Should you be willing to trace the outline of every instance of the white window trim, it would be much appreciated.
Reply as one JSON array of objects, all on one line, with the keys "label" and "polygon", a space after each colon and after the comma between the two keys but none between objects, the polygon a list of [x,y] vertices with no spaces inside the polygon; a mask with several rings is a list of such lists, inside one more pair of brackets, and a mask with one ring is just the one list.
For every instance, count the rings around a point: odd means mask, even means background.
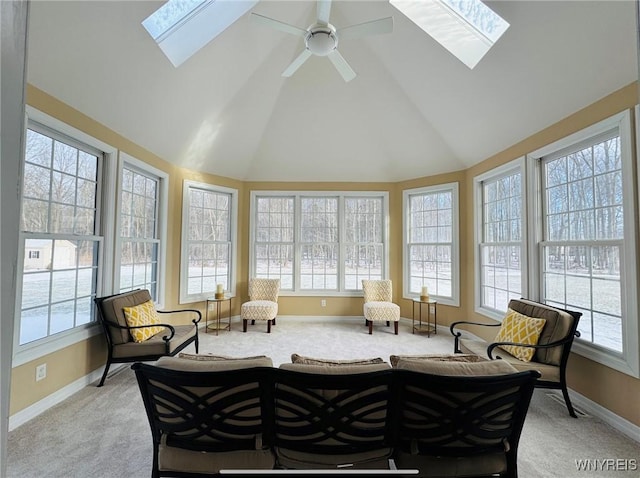
[{"label": "white window trim", "polygon": [[459,223],[459,183],[456,182],[403,190],[403,298],[410,300],[418,297],[419,294],[409,292],[410,277],[410,271],[408,247],[409,231],[409,222],[408,218],[409,210],[409,200],[410,196],[417,194],[431,193],[451,191],[453,200],[452,211],[452,293],[452,297],[443,297],[430,293],[431,298],[435,299],[441,304],[459,307],[460,303],[460,252]]},{"label": "white window trim", "polygon": [[483,218],[484,220],[482,187],[484,182],[512,174],[519,170],[521,177],[521,200],[522,205],[521,213],[522,217],[521,232],[521,294],[525,296],[528,289],[528,267],[526,242],[528,238],[527,231],[527,213],[526,208],[528,188],[526,178],[525,157],[523,156],[474,177],[474,269],[475,275],[474,312],[501,322],[505,314],[493,309],[482,306],[481,298],[482,290],[481,250],[480,245],[483,234]]},{"label": "white window trim", "polygon": [[238,240],[238,190],[222,186],[188,180],[184,180],[183,185],[181,237],[180,274],[180,291],[179,304],[185,304],[203,301],[212,296],[212,293],[188,294],[188,235],[189,213],[190,202],[189,197],[189,191],[191,187],[206,190],[218,193],[229,194],[231,197],[230,226],[231,243],[229,281],[230,289],[227,293],[232,297],[236,295],[237,246]]},{"label": "white window trim", "polygon": [[350,197],[373,198],[382,198],[383,234],[383,257],[384,261],[382,275],[383,279],[389,279],[389,193],[384,191],[297,191],[253,190],[250,195],[250,206],[249,277],[254,277],[256,268],[254,249],[256,233],[255,229],[256,223],[256,198],[269,196],[276,197],[294,197],[294,254],[296,263],[293,280],[294,290],[280,290],[280,296],[313,297],[317,296],[332,297],[362,297],[364,292],[353,290],[344,290],[344,264],[339,264],[338,277],[339,290],[299,290],[299,279],[296,275],[299,270],[299,252],[301,243],[299,239],[300,209],[300,198],[305,197],[337,197],[339,202],[339,244],[340,252],[342,256],[345,243],[344,238],[344,198]]},{"label": "white window trim", "polygon": [[[115,198],[112,194],[115,189],[114,172],[117,164],[116,160],[118,152],[116,148],[30,106],[26,105],[26,114],[25,129],[30,119],[55,131],[100,150],[104,153],[104,167],[100,169],[99,181],[102,185],[102,197],[97,198],[101,209],[101,233],[102,239],[98,261],[98,269],[103,271],[98,277],[97,296],[106,295],[112,291],[104,289],[104,284],[110,284],[111,271],[107,264],[113,264],[113,227],[115,210],[114,203]],[[15,316],[13,357],[12,367],[18,366],[87,339],[102,332],[101,328],[97,321],[46,337],[24,345],[19,345],[20,322],[19,318],[22,276],[21,268],[19,266],[17,285]],[[21,239],[17,258],[22,258],[24,254],[24,244]]]},{"label": "white window trim", "polygon": [[118,291],[120,282],[121,236],[121,224],[119,212],[121,208],[122,190],[122,175],[125,165],[131,168],[158,178],[158,196],[157,231],[159,243],[157,273],[157,297],[156,305],[157,309],[163,309],[165,304],[166,248],[167,237],[169,177],[167,173],[121,151],[119,155],[117,174],[117,191],[115,205],[116,213],[113,276],[112,291]]},{"label": "white window trim", "polygon": [[638,206],[635,202],[637,177],[632,174],[633,166],[631,119],[630,111],[626,110],[591,126],[537,150],[527,155],[528,189],[531,193],[529,208],[529,259],[538,267],[532,267],[529,285],[529,297],[540,300],[542,259],[538,244],[542,239],[543,223],[541,201],[541,174],[540,158],[590,138],[613,128],[619,128],[623,179],[623,205],[625,212],[624,235],[624,259],[621,265],[623,316],[622,328],[623,346],[622,355],[578,339],[574,341],[572,351],[623,373],[640,378],[640,338],[637,293],[637,255],[638,239],[636,219],[638,212]]}]

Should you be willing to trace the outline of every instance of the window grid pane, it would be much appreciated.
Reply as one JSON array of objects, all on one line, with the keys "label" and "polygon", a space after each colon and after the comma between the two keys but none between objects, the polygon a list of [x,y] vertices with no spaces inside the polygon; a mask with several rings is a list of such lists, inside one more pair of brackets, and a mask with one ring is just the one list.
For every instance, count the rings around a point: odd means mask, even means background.
[{"label": "window grid pane", "polygon": [[522,232],[522,173],[518,171],[499,177],[486,180],[481,183],[482,209],[482,222],[480,250],[480,306],[506,313],[510,299],[522,297],[522,272],[521,268]]},{"label": "window grid pane", "polygon": [[452,278],[453,256],[453,191],[437,191],[410,195],[409,201],[409,239],[408,243],[409,267],[409,293],[420,294],[422,286],[427,286],[431,295],[453,298]]},{"label": "window grid pane", "polygon": [[225,291],[230,289],[231,255],[231,212],[232,199],[231,194],[198,188],[193,186],[189,186],[188,238],[187,250],[188,254],[187,263],[187,295],[194,295],[207,294],[215,292],[217,284],[222,284]]},{"label": "window grid pane", "polygon": [[622,289],[621,268],[624,218],[622,188],[622,166],[619,135],[566,155],[542,161],[545,186],[544,204],[545,230],[541,251],[543,256],[543,296],[545,302],[583,312],[579,323],[580,339],[617,352],[622,352]]},{"label": "window grid pane", "polygon": [[338,251],[338,197],[302,197],[300,203],[301,207],[300,234],[301,239],[300,258],[300,290],[338,290],[338,266],[339,262]]},{"label": "window grid pane", "polygon": [[97,198],[99,194],[98,171],[100,156],[83,150],[28,127],[25,154],[25,173],[23,177],[21,229],[21,237],[24,247],[20,316],[19,344],[23,345],[94,321],[93,300],[96,296],[100,239],[95,236],[98,222]]},{"label": "window grid pane", "polygon": [[120,278],[119,291],[123,292],[140,288],[149,290],[152,298],[158,301],[158,257],[160,241],[158,234],[159,184],[159,178],[148,176],[130,168],[125,165],[122,172],[121,182],[122,186],[120,218]]},{"label": "window grid pane", "polygon": [[383,229],[382,216],[383,205],[382,198],[352,198],[345,198],[345,233],[344,262],[345,290],[362,290],[362,279],[383,279],[383,255],[384,251],[382,239],[384,233]]},{"label": "window grid pane", "polygon": [[254,252],[255,268],[255,277],[264,278],[280,278],[280,290],[293,290],[294,286],[294,203],[294,197],[256,197],[255,235],[256,239]]}]

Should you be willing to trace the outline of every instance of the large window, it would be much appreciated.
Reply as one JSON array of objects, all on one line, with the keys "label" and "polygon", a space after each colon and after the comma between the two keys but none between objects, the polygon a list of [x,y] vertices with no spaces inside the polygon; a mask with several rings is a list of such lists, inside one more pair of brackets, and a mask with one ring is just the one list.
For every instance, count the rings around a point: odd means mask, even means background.
[{"label": "large window", "polygon": [[524,267],[526,252],[524,245],[524,206],[523,201],[524,161],[518,160],[484,174],[475,178],[476,224],[477,264],[477,285],[476,308],[487,315],[498,318],[503,316],[507,309],[509,300],[522,297],[526,289]]},{"label": "large window", "polygon": [[443,303],[451,305],[459,305],[458,216],[458,183],[440,185],[404,191],[405,238],[404,265],[404,294],[408,297],[419,297],[423,285],[428,288],[429,294]]},{"label": "large window", "polygon": [[181,302],[192,302],[205,299],[215,292],[217,284],[222,284],[224,291],[235,293],[235,263],[237,211],[237,190],[193,182],[185,180],[183,195],[183,224],[181,270]]},{"label": "large window", "polygon": [[579,327],[581,334],[579,344],[588,348],[596,357],[609,356],[625,361],[637,346],[637,313],[634,240],[634,222],[635,210],[630,149],[630,116],[624,113],[533,154],[537,167],[538,189],[541,193],[539,200],[538,229],[539,294],[542,300],[549,304],[582,312]]},{"label": "large window", "polygon": [[387,251],[386,224],[388,198],[386,193],[332,193],[252,192],[251,257],[251,275],[257,277],[281,278],[281,291],[296,293],[345,293],[362,290],[361,279],[380,279],[386,276]]},{"label": "large window", "polygon": [[21,242],[23,254],[20,294],[20,319],[18,345],[22,346],[94,322],[93,302],[98,284],[99,251],[102,243],[100,201],[101,187],[100,178],[104,152],[31,122],[27,130],[22,195]]},{"label": "large window", "polygon": [[116,289],[122,292],[140,288],[149,290],[152,297],[156,303],[162,303],[163,299],[161,291],[164,242],[166,228],[163,219],[165,206],[167,174],[150,167],[144,163],[121,153],[121,157],[125,159],[121,168],[120,179],[119,210],[120,210],[118,260],[119,265]]}]

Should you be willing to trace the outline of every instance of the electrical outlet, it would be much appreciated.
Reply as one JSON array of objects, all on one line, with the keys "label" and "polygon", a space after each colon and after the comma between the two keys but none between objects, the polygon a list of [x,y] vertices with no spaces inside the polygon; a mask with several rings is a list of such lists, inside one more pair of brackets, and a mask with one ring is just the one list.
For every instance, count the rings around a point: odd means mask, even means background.
[{"label": "electrical outlet", "polygon": [[326,307],[326,301],[327,300],[323,299],[321,301],[321,307]]},{"label": "electrical outlet", "polygon": [[41,364],[36,367],[36,378],[35,376],[36,381],[39,381],[45,378],[46,378],[47,372],[47,367],[46,363],[42,364]]}]

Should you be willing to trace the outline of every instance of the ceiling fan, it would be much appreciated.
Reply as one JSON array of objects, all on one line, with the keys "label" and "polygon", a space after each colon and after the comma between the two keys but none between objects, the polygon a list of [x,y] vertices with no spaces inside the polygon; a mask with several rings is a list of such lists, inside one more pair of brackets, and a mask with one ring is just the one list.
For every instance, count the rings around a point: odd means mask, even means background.
[{"label": "ceiling fan", "polygon": [[337,49],[339,40],[362,37],[366,35],[392,33],[393,29],[393,17],[388,17],[342,28],[338,30],[329,22],[331,6],[331,0],[317,0],[317,21],[306,29],[300,28],[259,14],[252,12],[251,19],[255,22],[266,25],[284,32],[304,38],[305,48],[302,52],[283,72],[281,76],[288,77],[293,75],[311,55],[328,57],[337,70],[347,83],[357,75]]}]

